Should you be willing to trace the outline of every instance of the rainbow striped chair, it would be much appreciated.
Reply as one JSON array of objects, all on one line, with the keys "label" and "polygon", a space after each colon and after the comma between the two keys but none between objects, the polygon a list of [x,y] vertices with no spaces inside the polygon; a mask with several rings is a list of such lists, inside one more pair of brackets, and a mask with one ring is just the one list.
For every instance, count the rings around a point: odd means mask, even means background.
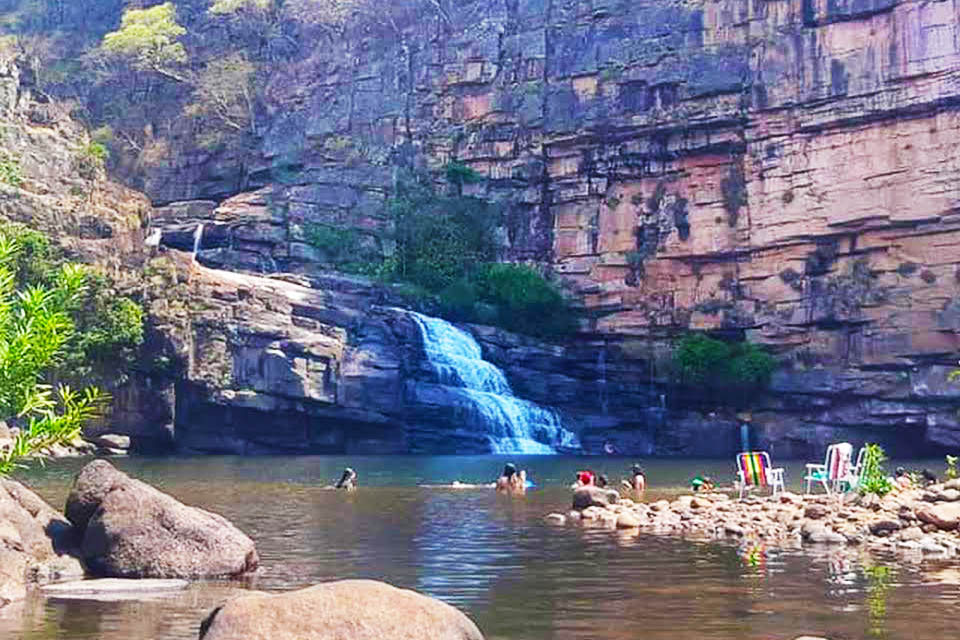
[{"label": "rainbow striped chair", "polygon": [[815,482],[821,484],[827,494],[842,493],[846,488],[851,487],[854,483],[855,466],[852,461],[853,447],[850,443],[836,443],[828,446],[824,464],[811,463],[806,465],[806,493],[811,494]]},{"label": "rainbow striped chair", "polygon": [[772,468],[770,457],[767,452],[749,452],[738,454],[736,463],[739,482],[740,500],[749,486],[760,487],[771,487],[774,497],[780,492],[784,491],[784,468]]}]

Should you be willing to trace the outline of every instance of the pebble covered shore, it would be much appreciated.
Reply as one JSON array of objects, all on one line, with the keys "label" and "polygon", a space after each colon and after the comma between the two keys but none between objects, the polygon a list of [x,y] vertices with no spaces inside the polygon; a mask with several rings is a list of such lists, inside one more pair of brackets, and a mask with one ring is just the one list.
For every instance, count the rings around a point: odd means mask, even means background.
[{"label": "pebble covered shore", "polygon": [[873,550],[915,554],[927,558],[956,558],[960,552],[960,478],[922,488],[895,491],[882,498],[874,495],[808,496],[786,492],[774,497],[748,497],[741,501],[722,493],[683,495],[671,501],[663,500],[649,503],[621,497],[614,491],[588,487],[574,491],[572,509],[565,514],[553,513],[546,516],[547,521],[557,525],[594,526],[654,534],[761,544],[769,548],[799,548],[811,544],[855,546]]}]

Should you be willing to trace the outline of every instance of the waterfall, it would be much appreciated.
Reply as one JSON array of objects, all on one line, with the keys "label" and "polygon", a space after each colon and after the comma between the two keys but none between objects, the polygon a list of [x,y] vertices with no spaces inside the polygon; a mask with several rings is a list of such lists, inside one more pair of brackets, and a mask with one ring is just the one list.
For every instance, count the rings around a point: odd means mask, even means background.
[{"label": "waterfall", "polygon": [[193,254],[193,261],[196,262],[197,260],[198,253],[201,248],[204,230],[204,223],[199,223],[196,228],[194,235]]},{"label": "waterfall", "polygon": [[426,360],[424,366],[430,381],[449,390],[461,408],[458,417],[467,427],[483,431],[489,442],[491,452],[498,454],[555,454],[558,449],[580,449],[580,444],[575,435],[563,427],[556,411],[538,405],[515,397],[503,371],[491,363],[483,360],[481,347],[471,335],[446,321],[416,313],[410,313],[421,333]]}]

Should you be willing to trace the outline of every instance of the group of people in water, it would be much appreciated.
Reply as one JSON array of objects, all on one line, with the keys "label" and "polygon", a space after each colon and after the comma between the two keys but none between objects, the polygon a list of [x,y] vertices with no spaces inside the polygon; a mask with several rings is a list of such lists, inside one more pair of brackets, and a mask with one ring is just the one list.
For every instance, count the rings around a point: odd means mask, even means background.
[{"label": "group of people in water", "polygon": [[[528,480],[526,470],[518,469],[515,463],[506,463],[500,476],[493,485],[498,492],[507,493],[524,493],[532,486],[532,482]],[[904,467],[897,467],[892,483],[898,489],[907,489],[937,482],[937,476],[927,469],[920,472],[908,473]],[[639,464],[633,464],[628,473],[620,482],[620,488],[637,494],[644,492],[647,484],[646,473]],[[597,473],[590,469],[586,469],[576,472],[572,489],[589,486],[612,489],[605,474]],[[324,488],[352,491],[358,487],[358,473],[353,469],[347,466],[336,484]],[[716,489],[716,485],[710,477],[705,475],[698,475],[690,481],[690,489],[695,492],[708,492]],[[452,486],[460,488],[477,486],[455,482]]]},{"label": "group of people in water", "polygon": [[[493,485],[498,492],[507,493],[524,493],[532,486],[532,482],[528,480],[526,470],[518,469],[515,463],[506,463],[500,476]],[[620,488],[637,494],[644,492],[647,484],[646,473],[639,464],[633,464],[628,473],[620,482]],[[597,473],[590,469],[577,471],[571,488],[590,486],[602,488],[611,488],[607,476],[602,473]],[[358,473],[353,469],[347,466],[335,485],[324,487],[328,489],[356,490],[358,484]],[[691,488],[694,492],[715,490],[715,486],[709,476],[698,475],[691,482]],[[455,482],[452,486],[457,488],[477,486]]]}]

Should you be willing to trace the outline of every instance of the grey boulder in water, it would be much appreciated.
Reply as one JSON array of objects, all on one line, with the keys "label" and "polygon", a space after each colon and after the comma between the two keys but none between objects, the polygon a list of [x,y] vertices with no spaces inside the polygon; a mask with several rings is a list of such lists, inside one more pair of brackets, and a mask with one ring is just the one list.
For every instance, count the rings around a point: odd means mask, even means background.
[{"label": "grey boulder in water", "polygon": [[64,518],[38,496],[19,483],[6,479],[0,479],[0,608],[10,602],[25,597],[28,587],[68,577],[82,577],[84,572],[73,545],[73,528]]},{"label": "grey boulder in water", "polygon": [[91,573],[104,577],[135,578],[185,578],[239,576],[256,570],[259,560],[253,541],[222,516],[197,508],[188,506],[142,482],[131,478],[104,460],[97,460],[84,467],[76,478],[66,506],[66,515],[73,524],[81,541],[81,553]]},{"label": "grey boulder in water", "polygon": [[345,580],[280,594],[255,593],[238,597],[213,611],[201,625],[200,640],[484,640],[481,632],[469,618],[454,607],[433,598],[376,581],[366,580]]},{"label": "grey boulder in water", "polygon": [[613,490],[590,486],[585,486],[576,489],[573,494],[572,501],[572,508],[576,510],[582,510],[592,506],[606,507],[608,505],[617,503],[619,499],[619,494]]}]

